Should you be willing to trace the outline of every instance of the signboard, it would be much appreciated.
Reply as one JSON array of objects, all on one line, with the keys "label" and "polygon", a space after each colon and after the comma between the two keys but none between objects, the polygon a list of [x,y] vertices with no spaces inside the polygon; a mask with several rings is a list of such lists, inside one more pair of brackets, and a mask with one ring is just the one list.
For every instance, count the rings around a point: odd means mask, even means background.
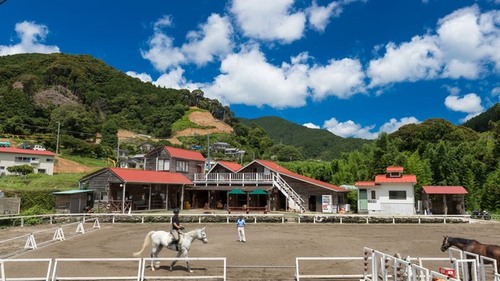
[{"label": "signboard", "polygon": [[5,198],[0,198],[0,215],[15,214],[19,214],[20,212],[20,204],[21,198],[7,198],[3,197]]},{"label": "signboard", "polygon": [[325,213],[331,213],[333,212],[332,203],[332,196],[330,195],[322,195],[322,212]]}]

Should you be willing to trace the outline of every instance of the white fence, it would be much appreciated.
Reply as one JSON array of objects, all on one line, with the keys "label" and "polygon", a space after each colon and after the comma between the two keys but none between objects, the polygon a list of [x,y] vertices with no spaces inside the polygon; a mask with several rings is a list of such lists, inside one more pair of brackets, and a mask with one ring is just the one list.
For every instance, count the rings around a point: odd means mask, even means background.
[{"label": "white fence", "polygon": [[[493,270],[488,274],[486,274],[486,264],[480,259],[485,257],[477,257],[473,259],[465,259],[470,253],[451,248],[450,257],[425,257],[413,258],[407,257],[403,259],[398,257],[365,247],[363,257],[296,257],[295,276],[297,281],[301,279],[316,279],[343,280],[348,279],[370,281],[376,281],[380,280],[385,281],[431,281],[437,279],[452,281],[466,280],[473,281],[500,281],[500,275],[496,270],[496,263],[492,264]],[[333,274],[336,268],[341,268],[346,269],[348,266],[348,262],[356,264],[358,274]],[[311,270],[315,272],[307,272],[303,267],[307,261],[313,261],[318,267]],[[322,261],[332,261],[341,262],[338,267],[331,264],[321,264]],[[429,269],[428,267],[438,269],[448,269],[452,271],[451,275],[444,272]],[[467,268],[470,263],[472,274],[472,280],[469,280]],[[459,259],[452,256],[460,251]],[[329,269],[327,270],[318,270],[319,267]],[[485,261],[493,261],[486,257]],[[361,259],[364,263],[358,263]]]},{"label": "white fence", "polygon": [[16,255],[28,250],[35,250],[40,246],[42,246],[65,240],[72,237],[85,233],[86,231],[100,229],[100,224],[98,218],[94,218],[84,221],[76,222],[59,225],[61,226],[41,230],[0,241],[0,258],[4,258]]},{"label": "white fence", "polygon": [[[227,269],[226,258],[216,257],[218,258],[154,258],[155,261],[169,260],[188,261],[201,261],[222,262],[222,266],[212,266],[218,270],[210,270],[215,273],[212,275],[197,275],[183,271],[182,273],[167,271],[163,270],[154,274],[150,271],[146,270],[146,266],[153,258],[69,258],[43,259],[6,259],[0,260],[0,281],[52,281],[83,280],[87,281],[94,280],[152,280],[169,279],[173,280],[192,279],[200,280],[201,279],[226,280],[226,275]],[[30,264],[39,270],[28,270]]]}]

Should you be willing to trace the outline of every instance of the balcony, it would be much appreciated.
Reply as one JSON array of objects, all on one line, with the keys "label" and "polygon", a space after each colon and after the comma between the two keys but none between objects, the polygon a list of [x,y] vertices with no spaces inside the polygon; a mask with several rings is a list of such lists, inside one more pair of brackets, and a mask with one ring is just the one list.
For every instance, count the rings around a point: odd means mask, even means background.
[{"label": "balcony", "polygon": [[269,184],[273,183],[273,174],[255,173],[214,173],[206,174],[202,173],[198,173],[194,175],[193,183],[196,185],[250,185]]}]

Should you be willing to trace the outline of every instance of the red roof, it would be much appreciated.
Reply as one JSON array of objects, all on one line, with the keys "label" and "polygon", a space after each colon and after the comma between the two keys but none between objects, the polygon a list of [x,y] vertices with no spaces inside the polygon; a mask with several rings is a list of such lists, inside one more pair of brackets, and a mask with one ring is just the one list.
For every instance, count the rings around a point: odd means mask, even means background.
[{"label": "red roof", "polygon": [[235,172],[240,169],[241,169],[242,166],[239,163],[226,161],[218,161],[217,164],[219,164],[226,168],[227,169],[232,171]]},{"label": "red roof", "polygon": [[415,175],[401,175],[401,177],[390,177],[384,174],[385,175],[376,175],[375,178],[375,182],[376,184],[381,183],[417,183],[417,180]]},{"label": "red roof", "polygon": [[173,147],[165,146],[165,150],[167,151],[170,156],[177,158],[186,159],[188,160],[205,161],[205,159],[201,153],[197,151],[190,150],[178,148]]},{"label": "red roof", "polygon": [[357,182],[356,181],[355,186],[375,186],[375,182],[373,181],[359,181],[361,182]]},{"label": "red roof", "polygon": [[427,194],[468,194],[467,190],[462,186],[423,186],[423,191]]},{"label": "red roof", "polygon": [[13,148],[9,148],[1,147],[0,149],[0,153],[4,153],[23,154],[36,155],[51,156],[55,156],[55,153],[45,150],[46,151],[37,150],[25,149]]},{"label": "red roof", "polygon": [[386,172],[388,173],[395,172],[403,173],[404,169],[403,167],[397,166],[390,166],[386,168]]},{"label": "red roof", "polygon": [[344,188],[318,180],[307,177],[293,172],[288,170],[285,168],[271,161],[263,160],[255,160],[254,162],[260,163],[262,165],[274,171],[288,176],[297,179],[310,183],[314,184],[318,186],[330,189],[339,192],[348,192],[348,190]]},{"label": "red roof", "polygon": [[118,168],[109,168],[114,174],[125,182],[138,183],[148,183],[171,184],[192,184],[192,181],[182,174],[178,173],[143,170],[134,169]]}]

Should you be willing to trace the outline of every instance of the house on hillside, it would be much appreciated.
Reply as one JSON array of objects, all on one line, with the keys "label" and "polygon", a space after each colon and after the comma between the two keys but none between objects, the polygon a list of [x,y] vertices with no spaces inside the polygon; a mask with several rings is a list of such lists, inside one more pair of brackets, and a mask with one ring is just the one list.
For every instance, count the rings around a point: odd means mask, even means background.
[{"label": "house on hillside", "polygon": [[465,197],[468,193],[466,189],[462,186],[422,186],[422,192],[423,212],[433,214],[442,214],[446,215],[450,214],[457,215],[461,215],[465,213],[465,209],[464,207],[465,201]]},{"label": "house on hillside", "polygon": [[162,146],[148,152],[144,157],[144,169],[154,171],[166,171],[180,173],[191,179],[194,174],[204,172],[205,159],[201,152],[167,146]]},{"label": "house on hillside", "polygon": [[7,169],[8,167],[24,165],[26,164],[32,166],[34,170],[34,173],[38,173],[42,174],[53,175],[54,171],[54,161],[55,153],[49,151],[43,150],[39,150],[23,149],[8,147],[0,147],[0,175],[8,175],[10,174]]},{"label": "house on hillside", "polygon": [[363,181],[354,183],[358,190],[358,213],[365,214],[408,215],[415,214],[415,203],[414,186],[417,182],[415,175],[408,174],[404,174],[404,167],[393,166],[386,169],[386,174],[375,175],[375,181]]}]

